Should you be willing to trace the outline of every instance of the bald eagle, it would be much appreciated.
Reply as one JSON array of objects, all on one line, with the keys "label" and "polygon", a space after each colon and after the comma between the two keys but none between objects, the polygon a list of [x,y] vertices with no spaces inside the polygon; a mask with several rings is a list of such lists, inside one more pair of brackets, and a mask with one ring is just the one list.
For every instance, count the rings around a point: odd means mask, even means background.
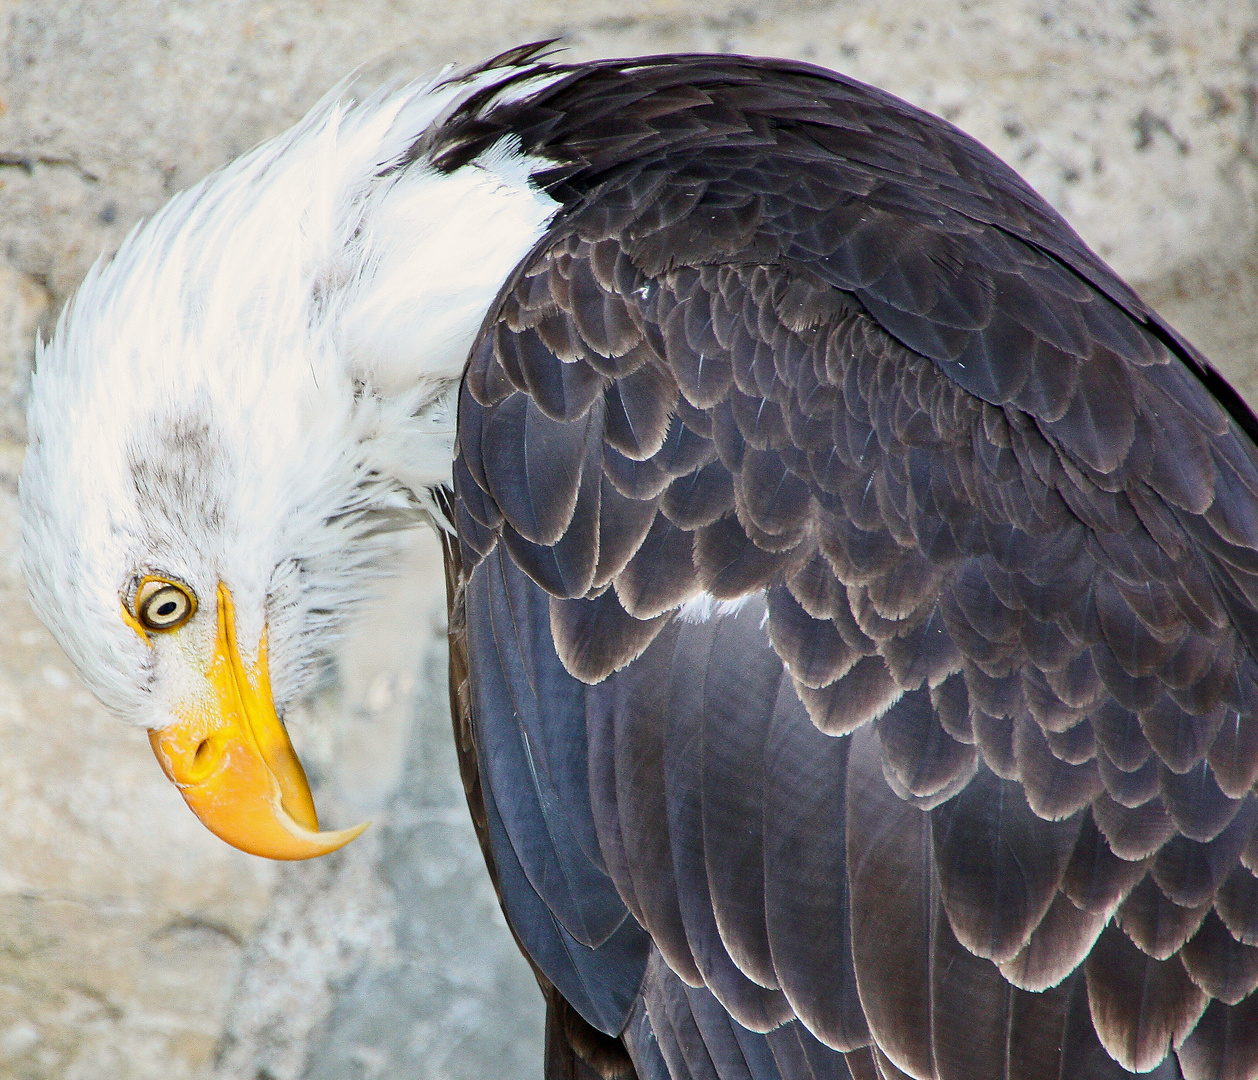
[{"label": "bald eagle", "polygon": [[505,915],[548,1000],[547,1075],[552,1080],[1109,1080],[1142,1072],[1163,1080],[1254,1080],[1258,1061],[1258,422],[1237,396],[1012,170],[955,128],[880,91],[804,63],[699,54],[563,65],[532,46],[349,106],[330,98],[298,125],[178,197],[91,272],[38,359],[21,491],[27,577],[35,607],[102,702],[148,733],[159,763],[204,823],[229,843],[270,858],[305,858],[346,844],[359,830],[324,833],[281,719],[309,681],[342,615],[381,572],[387,530],[427,520],[445,543],[454,731],[469,805]]}]

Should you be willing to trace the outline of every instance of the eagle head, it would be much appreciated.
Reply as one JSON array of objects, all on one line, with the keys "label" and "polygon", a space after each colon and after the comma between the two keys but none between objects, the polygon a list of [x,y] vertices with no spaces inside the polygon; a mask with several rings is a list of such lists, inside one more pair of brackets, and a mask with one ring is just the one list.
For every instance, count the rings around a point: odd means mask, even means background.
[{"label": "eagle head", "polygon": [[304,858],[341,847],[364,828],[319,833],[310,791],[281,719],[325,657],[339,622],[379,574],[391,528],[436,517],[431,492],[449,482],[454,440],[454,393],[473,338],[503,280],[540,234],[556,204],[533,189],[510,146],[447,173],[411,156],[418,139],[495,74],[485,71],[374,96],[351,108],[327,100],[298,125],[177,198],[91,272],[38,357],[29,406],[30,444],[21,482],[25,569],[32,601],[90,688],[117,715],[148,730],[158,761],[203,823],[231,844],[271,858]]}]

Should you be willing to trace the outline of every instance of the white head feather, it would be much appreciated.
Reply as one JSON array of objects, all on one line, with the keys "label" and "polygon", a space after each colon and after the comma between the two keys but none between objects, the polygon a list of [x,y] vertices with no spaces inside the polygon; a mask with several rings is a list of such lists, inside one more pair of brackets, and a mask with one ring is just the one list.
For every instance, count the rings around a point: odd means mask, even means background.
[{"label": "white head feather", "polygon": [[266,628],[273,690],[279,711],[301,691],[346,606],[362,596],[382,544],[373,534],[379,511],[407,512],[422,520],[432,486],[449,481],[454,429],[454,393],[476,331],[505,278],[545,230],[557,204],[528,185],[528,168],[508,145],[446,175],[421,162],[393,169],[425,130],[505,72],[492,70],[375,95],[355,107],[328,98],[297,125],[170,202],[151,222],[133,231],[113,260],[93,267],[48,344],[39,350],[29,406],[30,445],[21,481],[26,574],[34,605],[95,693],[119,715],[150,728],[170,723],[170,702],[188,690],[189,656],[210,646],[213,615],[146,646],[121,617],[121,602],[138,576],[151,571],[186,582],[212,614],[218,581],[234,593],[241,647],[253,652]]}]

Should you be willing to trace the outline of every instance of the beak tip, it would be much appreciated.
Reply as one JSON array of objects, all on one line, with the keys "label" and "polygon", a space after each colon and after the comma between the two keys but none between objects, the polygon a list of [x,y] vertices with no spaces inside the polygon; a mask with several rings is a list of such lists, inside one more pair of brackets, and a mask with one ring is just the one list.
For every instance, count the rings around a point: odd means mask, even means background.
[{"label": "beak tip", "polygon": [[306,830],[290,820],[281,822],[292,838],[286,843],[281,840],[274,852],[243,847],[239,843],[234,845],[253,854],[284,861],[297,861],[329,854],[346,846],[368,829],[373,822],[369,820],[340,830],[316,831]]},{"label": "beak tip", "polygon": [[216,828],[201,815],[201,820],[226,843],[249,854],[278,861],[300,861],[333,853],[347,845],[363,833],[373,822],[367,821],[341,830],[315,831],[306,829],[280,810],[265,825],[256,822],[254,827],[242,830]]}]

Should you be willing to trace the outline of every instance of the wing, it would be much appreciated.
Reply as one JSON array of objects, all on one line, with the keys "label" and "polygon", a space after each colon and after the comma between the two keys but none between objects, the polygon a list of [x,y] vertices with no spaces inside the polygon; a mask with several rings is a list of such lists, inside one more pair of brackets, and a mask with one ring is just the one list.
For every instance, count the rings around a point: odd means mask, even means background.
[{"label": "wing", "polygon": [[455,488],[475,749],[507,915],[534,962],[591,1026],[624,1037],[643,1075],[973,1078],[1258,1077],[1258,747],[1255,601],[1258,583],[1258,451],[1201,376],[1204,370],[1025,188],[1009,210],[974,211],[972,158],[929,153],[936,125],[907,151],[850,116],[805,138],[745,122],[762,147],[706,148],[608,179],[521,269],[477,346],[461,392]]}]

